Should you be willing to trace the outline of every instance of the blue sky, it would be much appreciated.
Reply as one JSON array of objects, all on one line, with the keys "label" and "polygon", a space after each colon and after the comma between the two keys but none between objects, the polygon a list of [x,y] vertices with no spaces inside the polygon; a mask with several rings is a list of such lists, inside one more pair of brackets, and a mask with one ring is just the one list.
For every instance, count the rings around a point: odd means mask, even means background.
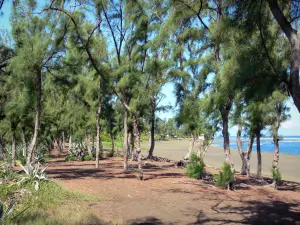
[{"label": "blue sky", "polygon": [[[291,109],[290,113],[291,115],[291,119],[283,123],[279,131],[280,135],[288,136],[299,135],[300,135],[300,114],[294,104],[292,99],[290,98],[288,101],[288,105]],[[176,113],[175,108],[174,110],[175,102],[174,89],[173,84],[169,83],[164,86],[162,91],[165,95],[166,96],[164,100],[163,100],[161,104],[165,105],[169,104],[173,106],[173,109],[168,111],[169,112],[161,113],[158,115],[162,118],[169,118],[173,117]],[[10,29],[9,19],[10,7],[9,1],[6,1],[2,10],[3,13],[4,14],[0,16],[0,29]],[[231,129],[230,127],[230,135],[235,135],[237,130],[236,127],[232,127]]]},{"label": "blue sky", "polygon": [[[290,98],[287,104],[291,109],[290,111],[291,119],[283,123],[282,124],[279,130],[279,134],[285,136],[293,136],[300,135],[300,114],[294,104],[292,98]],[[165,96],[165,99],[160,103],[165,105],[169,104],[175,106],[175,101],[174,88],[173,84],[169,83],[163,87],[162,93],[163,92]],[[160,113],[159,116],[162,118],[168,118],[173,117],[176,113],[174,107],[172,108],[174,109],[164,113]],[[236,135],[237,129],[236,127],[232,127],[229,132],[230,132],[231,137],[232,136]]]}]

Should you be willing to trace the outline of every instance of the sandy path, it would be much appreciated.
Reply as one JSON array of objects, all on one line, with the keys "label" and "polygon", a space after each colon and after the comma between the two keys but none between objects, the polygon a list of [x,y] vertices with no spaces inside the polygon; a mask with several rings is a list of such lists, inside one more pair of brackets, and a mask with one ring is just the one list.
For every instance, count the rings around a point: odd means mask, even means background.
[{"label": "sandy path", "polygon": [[[172,182],[185,181],[195,181],[185,177],[183,168],[175,168],[173,164],[167,163],[151,163],[144,166],[145,181],[138,181],[134,175],[137,167],[136,162],[130,163],[130,170],[124,174],[121,158],[112,158],[100,161],[100,167],[96,169],[93,162],[64,162],[63,158],[58,157],[49,163],[48,173],[50,177],[57,180],[69,189],[83,192],[102,198],[102,200],[93,202],[88,204],[89,209],[105,224],[129,224],[133,225],[140,224],[154,224],[158,225],[185,224],[294,224],[300,224],[300,194],[293,191],[300,189],[299,184],[293,184],[279,191],[267,187],[249,186],[232,191],[222,190],[217,188],[186,184],[176,184]],[[247,183],[244,177],[239,177],[239,182]]]},{"label": "sandy path", "polygon": [[[155,155],[172,159],[173,160],[179,160],[183,158],[187,152],[189,145],[189,140],[180,140],[179,143],[176,139],[171,141],[166,141],[156,142],[154,154]],[[279,164],[283,179],[293,181],[300,182],[300,155],[281,154]],[[209,149],[205,158],[205,162],[209,165],[220,168],[224,160],[224,154],[223,149],[219,147],[211,146]],[[262,153],[263,175],[270,176],[270,170],[272,166],[273,154],[271,153]],[[240,157],[236,149],[232,149],[231,151],[234,164],[237,171],[239,171],[242,165]],[[255,151],[253,151],[251,161],[251,172],[256,174],[257,160],[257,155]],[[147,144],[144,144],[144,147],[147,147]]]}]

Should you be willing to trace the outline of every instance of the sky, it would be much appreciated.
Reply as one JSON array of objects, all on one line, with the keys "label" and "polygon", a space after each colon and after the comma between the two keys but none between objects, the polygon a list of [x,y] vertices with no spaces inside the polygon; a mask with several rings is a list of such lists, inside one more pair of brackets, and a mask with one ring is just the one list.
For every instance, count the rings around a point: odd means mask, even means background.
[{"label": "sky", "polygon": [[[290,98],[287,104],[289,108],[290,106],[290,111],[291,119],[283,123],[282,124],[279,130],[279,134],[283,136],[293,136],[300,135],[300,114],[294,104],[292,98]],[[162,91],[165,96],[161,103],[163,105],[169,105],[173,106],[172,109],[167,112],[161,113],[158,114],[159,117],[163,119],[167,119],[175,116],[176,112],[175,106],[175,102],[174,87],[172,83],[167,83],[162,89]],[[9,1],[8,2],[7,0],[2,9],[2,13],[3,13],[0,17],[0,29],[5,29],[10,30],[9,17],[10,12],[10,8]],[[235,127],[231,127],[229,131],[232,136],[236,134],[237,130],[237,128]]]}]

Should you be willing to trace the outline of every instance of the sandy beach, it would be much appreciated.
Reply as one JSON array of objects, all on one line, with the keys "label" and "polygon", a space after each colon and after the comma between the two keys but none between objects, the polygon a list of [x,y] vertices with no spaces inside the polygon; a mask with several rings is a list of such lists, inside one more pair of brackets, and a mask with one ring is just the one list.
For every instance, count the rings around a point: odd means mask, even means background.
[{"label": "sandy beach", "polygon": [[[189,140],[179,140],[181,141],[174,140],[169,141],[162,141],[156,142],[155,150],[154,151],[154,155],[168,158],[172,160],[180,160],[184,157],[188,150],[189,146]],[[284,180],[300,182],[300,155],[280,154],[279,166]],[[211,146],[208,151],[205,158],[205,163],[210,166],[220,168],[225,159],[224,155],[223,148],[214,146]],[[262,152],[262,172],[264,176],[270,176],[270,170],[272,166],[273,154]],[[236,171],[240,171],[241,165],[241,159],[237,150],[232,148],[231,150],[232,157]],[[257,156],[256,151],[253,150],[251,160],[251,173],[255,174],[257,165]],[[142,146],[147,147],[147,143]]]}]

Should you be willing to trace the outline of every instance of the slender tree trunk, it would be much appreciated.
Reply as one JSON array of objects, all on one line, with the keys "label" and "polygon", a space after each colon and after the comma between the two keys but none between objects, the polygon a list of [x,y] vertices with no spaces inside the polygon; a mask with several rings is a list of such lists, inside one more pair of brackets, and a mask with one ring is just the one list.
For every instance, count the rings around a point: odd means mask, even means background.
[{"label": "slender tree trunk", "polygon": [[222,132],[223,136],[224,144],[224,148],[225,158],[226,162],[230,164],[232,168],[234,167],[233,162],[231,156],[230,147],[229,130],[228,132],[229,120],[229,113],[231,106],[230,107],[226,107],[226,109],[221,109],[220,111],[222,116],[223,128]]},{"label": "slender tree trunk", "polygon": [[40,70],[38,70],[36,76],[36,92],[37,96],[35,121],[34,127],[34,131],[32,139],[29,147],[27,160],[27,164],[30,164],[32,161],[33,157],[35,153],[37,142],[38,135],[39,129],[40,120],[41,110],[41,106],[42,88],[42,82],[41,77],[42,75]]},{"label": "slender tree trunk", "polygon": [[93,159],[92,148],[90,145],[89,137],[87,135],[86,138],[86,145],[88,152],[90,158]]},{"label": "slender tree trunk", "polygon": [[190,140],[189,148],[188,152],[184,158],[186,160],[188,160],[189,159],[191,154],[194,150],[195,138],[195,137],[192,133]]},{"label": "slender tree trunk", "polygon": [[249,139],[248,144],[246,158],[247,163],[246,170],[247,177],[250,177],[251,173],[250,175],[250,162],[252,150],[253,147],[254,137],[252,134]]},{"label": "slender tree trunk", "polygon": [[127,170],[128,168],[128,154],[129,150],[128,147],[129,149],[128,140],[128,110],[126,109],[124,109],[124,144],[123,148],[124,162],[124,170]]},{"label": "slender tree trunk", "polygon": [[131,136],[130,140],[131,144],[131,161],[134,161],[135,159],[135,150],[134,139],[134,135],[132,130],[131,133],[130,138]]},{"label": "slender tree trunk", "polygon": [[292,27],[291,24],[285,16],[279,6],[277,0],[268,0],[269,6],[272,13],[274,17],[287,37],[290,43],[291,48],[290,59],[290,71],[289,90],[291,94],[295,104],[299,112],[300,112],[300,89],[299,78],[300,56],[300,41],[299,37],[297,33],[297,30]]},{"label": "slender tree trunk", "polygon": [[261,149],[260,142],[260,132],[261,132],[260,128],[257,128],[255,134],[256,134],[257,150],[257,177],[261,178],[259,177],[261,177],[262,167]]},{"label": "slender tree trunk", "polygon": [[[148,154],[148,158],[151,159],[152,159],[153,155],[153,153],[155,145],[155,105],[154,105],[152,109],[151,122],[151,126],[150,143],[150,148]],[[155,104],[155,102],[156,101],[152,99],[153,103],[154,102],[153,104]]]},{"label": "slender tree trunk", "polygon": [[238,125],[237,138],[236,142],[237,142],[238,151],[240,155],[242,162],[241,174],[244,175],[248,174],[247,173],[247,159],[246,157],[247,155],[245,151],[243,151],[242,146],[241,133],[242,135],[242,127],[239,123]]},{"label": "slender tree trunk", "polygon": [[69,149],[73,148],[72,147],[72,136],[70,134],[69,141]]},{"label": "slender tree trunk", "polygon": [[62,133],[62,150],[64,150],[65,146],[65,139],[64,130]]},{"label": "slender tree trunk", "polygon": [[23,155],[22,153],[23,157],[25,157],[26,159],[27,153],[27,147],[25,137],[25,133],[23,128],[22,130],[22,134],[21,132],[22,138],[22,149]]},{"label": "slender tree trunk", "polygon": [[12,160],[11,164],[13,168],[16,164],[16,142],[15,133],[13,130],[12,135]]},{"label": "slender tree trunk", "polygon": [[115,145],[114,136],[112,132],[110,132],[111,139],[112,149],[111,149],[114,154],[115,149]]},{"label": "slender tree trunk", "polygon": [[142,162],[141,155],[140,138],[140,133],[138,125],[138,120],[136,115],[134,113],[133,115],[133,129],[135,140],[135,146],[137,155],[138,165],[138,169],[139,173],[138,178],[139,180],[143,180],[143,173]]},{"label": "slender tree trunk", "polygon": [[99,78],[98,93],[98,105],[96,119],[96,133],[97,131],[96,138],[96,168],[100,167],[99,166],[99,157],[101,160],[103,152],[102,145],[101,134],[100,136],[101,130],[101,126],[100,122],[102,105],[101,96],[101,78]]}]

